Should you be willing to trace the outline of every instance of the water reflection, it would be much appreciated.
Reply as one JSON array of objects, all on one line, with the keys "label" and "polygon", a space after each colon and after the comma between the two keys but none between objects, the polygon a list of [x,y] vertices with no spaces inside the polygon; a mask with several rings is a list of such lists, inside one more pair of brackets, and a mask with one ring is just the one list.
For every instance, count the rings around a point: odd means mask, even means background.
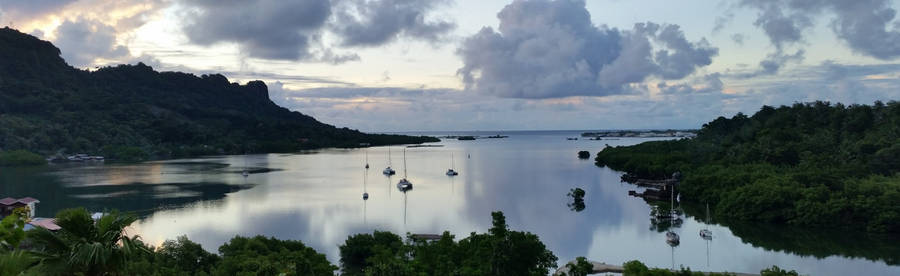
[{"label": "water reflection", "polygon": [[[684,206],[685,216],[680,226],[654,224],[648,217],[652,209],[643,199],[626,196],[635,187],[619,182],[622,174],[578,159],[575,153],[583,149],[594,153],[608,143],[612,146],[636,143],[647,139],[627,139],[603,141],[566,141],[577,132],[508,132],[509,138],[468,141],[447,140],[438,148],[417,148],[407,153],[408,177],[415,182],[415,190],[404,193],[394,190],[399,177],[383,176],[380,169],[389,166],[387,146],[365,150],[333,149],[287,154],[212,157],[134,165],[58,168],[0,173],[0,194],[15,196],[33,196],[42,200],[37,211],[46,217],[60,208],[83,205],[95,199],[98,205],[112,204],[123,210],[154,209],[134,227],[150,242],[157,244],[184,234],[212,251],[235,235],[265,235],[288,239],[298,239],[324,253],[335,263],[338,259],[338,245],[351,234],[384,230],[399,233],[440,233],[446,229],[459,236],[489,230],[491,211],[503,211],[511,228],[536,233],[563,262],[582,256],[609,263],[618,263],[638,259],[651,266],[744,272],[756,272],[773,264],[815,275],[864,274],[900,274],[897,264],[898,241],[875,237],[856,239],[809,229],[793,232],[756,226],[706,225],[696,217],[705,217],[704,209]],[[174,193],[194,202],[147,201],[146,206],[124,204],[135,200],[108,187],[74,193],[74,187],[84,188],[99,184],[103,186],[122,186],[132,190],[140,182],[138,194],[150,193],[153,200],[169,200],[168,194]],[[584,208],[581,212],[569,212],[567,192],[574,187],[585,189]],[[677,249],[665,243],[665,233],[669,228],[682,235]],[[445,175],[448,155],[456,155],[454,167],[461,172],[456,178]],[[242,167],[267,168],[273,171],[252,174],[245,179],[237,173]],[[707,227],[716,234],[714,243],[703,239],[696,234]],[[366,154],[373,172],[359,173]],[[195,190],[208,185],[215,193]],[[103,194],[97,198],[75,196],[85,194]],[[370,194],[360,205],[360,192]]]}]

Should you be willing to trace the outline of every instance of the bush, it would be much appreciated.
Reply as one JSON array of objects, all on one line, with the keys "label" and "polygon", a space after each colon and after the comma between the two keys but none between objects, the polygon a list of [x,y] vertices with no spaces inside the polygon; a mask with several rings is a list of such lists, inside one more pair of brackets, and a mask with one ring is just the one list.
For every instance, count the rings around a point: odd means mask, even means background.
[{"label": "bush", "polygon": [[0,151],[0,166],[26,166],[45,165],[47,162],[43,157],[37,154],[24,150],[14,150],[12,151]]}]

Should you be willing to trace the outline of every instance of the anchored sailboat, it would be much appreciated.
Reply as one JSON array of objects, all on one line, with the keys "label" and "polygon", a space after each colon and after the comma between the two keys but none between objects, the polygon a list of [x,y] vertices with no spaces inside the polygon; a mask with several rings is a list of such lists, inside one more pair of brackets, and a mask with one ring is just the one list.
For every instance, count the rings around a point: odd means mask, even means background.
[{"label": "anchored sailboat", "polygon": [[388,167],[383,170],[383,174],[388,176],[396,174],[395,173],[395,172],[391,167],[391,154],[390,147],[388,147]]},{"label": "anchored sailboat", "polygon": [[446,173],[446,175],[450,176],[454,176],[458,175],[458,172],[457,172],[453,169],[454,165],[453,155],[451,152],[451,164],[450,168]]},{"label": "anchored sailboat", "polygon": [[708,229],[708,225],[710,222],[710,218],[708,204],[707,202],[706,207],[706,216],[707,214],[706,221],[707,227],[701,230],[700,231],[699,233],[702,238],[706,240],[711,240],[712,238],[712,232]]},{"label": "anchored sailboat", "polygon": [[406,148],[404,148],[403,158],[404,162],[404,175],[402,179],[398,182],[397,186],[400,190],[405,192],[406,191],[410,189],[412,189],[412,184],[411,182],[407,180],[407,173],[406,152]]},{"label": "anchored sailboat", "polygon": [[[677,246],[680,242],[680,238],[678,234],[669,229],[666,234],[666,242],[671,246]],[[677,218],[677,213],[675,212],[674,197],[674,191],[675,187],[672,184],[670,191],[670,216],[673,224]]]}]

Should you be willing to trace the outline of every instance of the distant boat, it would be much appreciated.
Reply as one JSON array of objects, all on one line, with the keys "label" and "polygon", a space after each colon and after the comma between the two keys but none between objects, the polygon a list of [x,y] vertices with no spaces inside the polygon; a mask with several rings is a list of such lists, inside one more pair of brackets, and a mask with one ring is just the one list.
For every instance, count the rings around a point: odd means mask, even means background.
[{"label": "distant boat", "polygon": [[456,139],[458,140],[475,140],[477,139],[473,136],[461,136]]},{"label": "distant boat", "polygon": [[458,175],[458,172],[457,172],[453,169],[454,165],[453,155],[451,152],[451,166],[446,173],[446,175],[450,176],[454,176]]},{"label": "distant boat", "polygon": [[413,186],[411,182],[407,180],[407,173],[406,152],[406,148],[404,148],[404,155],[403,153],[404,159],[403,157],[404,163],[404,175],[402,179],[398,182],[397,186],[400,190],[405,192],[406,191],[412,189],[412,185]]},{"label": "distant boat", "polygon": [[[702,238],[706,240],[711,240],[713,236],[712,237],[712,232],[707,228],[702,229],[699,233]],[[706,205],[706,212],[707,218],[706,220],[707,226],[709,222],[710,224],[710,218],[709,213],[708,202]]]},{"label": "distant boat", "polygon": [[245,169],[242,173],[243,178],[244,177],[248,177],[249,176],[249,172],[246,170]]},{"label": "distant boat", "polygon": [[369,169],[370,165],[369,167],[368,158],[368,152],[366,148],[365,153],[365,169]]},{"label": "distant boat", "polygon": [[565,139],[569,140],[578,140],[578,138],[574,137],[570,137]]},{"label": "distant boat", "polygon": [[366,200],[369,198],[369,194],[367,193],[363,193],[363,199]]},{"label": "distant boat", "polygon": [[388,167],[383,170],[383,174],[388,176],[396,174],[395,173],[395,172],[391,167],[391,154],[390,147],[388,147]]}]

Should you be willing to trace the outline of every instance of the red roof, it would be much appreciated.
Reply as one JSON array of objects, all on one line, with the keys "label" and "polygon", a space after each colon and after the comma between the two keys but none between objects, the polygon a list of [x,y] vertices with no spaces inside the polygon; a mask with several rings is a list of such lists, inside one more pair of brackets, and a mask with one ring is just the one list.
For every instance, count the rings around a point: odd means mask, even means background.
[{"label": "red roof", "polygon": [[29,224],[39,227],[45,228],[45,229],[53,231],[59,230],[62,228],[56,224],[55,223],[55,219],[35,219],[31,221],[30,220]]},{"label": "red roof", "polygon": [[25,198],[18,199],[18,202],[25,203],[23,204],[28,204],[33,202],[40,203],[37,199],[29,197],[25,197]]},{"label": "red roof", "polygon": [[0,204],[7,205],[11,205],[17,202],[17,200],[13,198],[9,197],[1,199],[0,200]]},{"label": "red roof", "polygon": [[16,199],[9,197],[6,198],[0,199],[0,204],[9,206],[17,203],[26,204],[26,205],[33,202],[37,203],[41,202],[35,198],[27,197],[19,199]]}]

